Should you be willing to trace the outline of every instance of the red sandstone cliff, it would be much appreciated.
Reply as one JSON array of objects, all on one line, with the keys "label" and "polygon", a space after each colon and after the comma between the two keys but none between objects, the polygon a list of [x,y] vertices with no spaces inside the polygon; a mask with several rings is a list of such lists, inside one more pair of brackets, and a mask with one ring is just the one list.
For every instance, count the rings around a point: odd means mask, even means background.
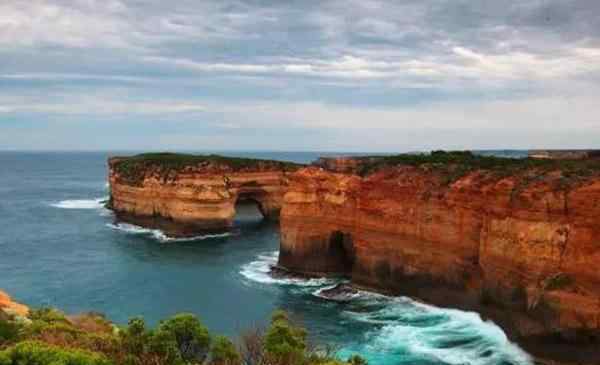
[{"label": "red sandstone cliff", "polygon": [[[583,165],[573,176],[573,168],[526,166],[507,173],[493,169],[441,170],[434,164],[415,165],[397,164],[373,170],[361,176],[354,173],[337,173],[318,167],[305,168],[291,175],[281,214],[281,238],[280,265],[293,271],[316,274],[346,274],[354,284],[400,294],[412,295],[437,304],[475,309],[491,316],[508,330],[521,337],[543,337],[559,333],[563,339],[597,339],[600,334],[600,220],[600,175]],[[341,169],[329,168],[335,171],[348,171],[349,163],[345,160]],[[359,162],[353,172],[362,169]]]},{"label": "red sandstone cliff", "polygon": [[109,159],[110,206],[121,219],[146,226],[163,228],[169,235],[180,236],[191,235],[199,231],[225,229],[230,226],[235,214],[235,203],[241,200],[252,200],[256,202],[262,214],[267,218],[278,219],[288,173],[297,169],[297,165],[273,161],[242,159],[232,159],[219,156],[194,156],[170,154],[152,154],[123,158],[113,158]]}]

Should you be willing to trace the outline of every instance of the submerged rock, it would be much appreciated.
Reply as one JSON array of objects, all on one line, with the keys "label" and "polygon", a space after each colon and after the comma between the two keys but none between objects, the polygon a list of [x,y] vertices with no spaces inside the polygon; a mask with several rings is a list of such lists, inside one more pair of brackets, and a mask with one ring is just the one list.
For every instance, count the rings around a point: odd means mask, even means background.
[{"label": "submerged rock", "polygon": [[359,291],[353,287],[348,283],[339,283],[334,286],[321,289],[316,292],[315,295],[322,298],[329,300],[340,302],[346,302],[350,301],[355,298],[359,295]]}]

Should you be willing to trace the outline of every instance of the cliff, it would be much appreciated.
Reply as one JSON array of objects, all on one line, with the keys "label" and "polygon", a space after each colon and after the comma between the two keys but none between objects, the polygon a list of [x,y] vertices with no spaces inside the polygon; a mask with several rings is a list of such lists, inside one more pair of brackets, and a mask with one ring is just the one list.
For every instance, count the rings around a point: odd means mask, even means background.
[{"label": "cliff", "polygon": [[288,174],[298,169],[300,165],[275,161],[224,157],[215,155],[194,155],[158,153],[125,157],[114,157],[109,159],[110,207],[119,219],[148,227],[156,227],[165,230],[167,234],[174,236],[186,236],[205,231],[221,231],[231,226],[235,213],[235,206],[238,201],[249,200],[256,202],[264,218],[278,219]]},{"label": "cliff", "polygon": [[600,261],[600,161],[517,160],[475,156],[468,153],[437,153],[429,156],[411,155],[376,158],[357,158],[354,162],[333,160],[300,170],[291,175],[281,214],[281,244],[279,265],[291,271],[316,275],[347,275],[354,285],[420,298],[435,304],[477,310],[492,318],[516,338],[581,343],[600,339],[600,273],[596,266]]}]

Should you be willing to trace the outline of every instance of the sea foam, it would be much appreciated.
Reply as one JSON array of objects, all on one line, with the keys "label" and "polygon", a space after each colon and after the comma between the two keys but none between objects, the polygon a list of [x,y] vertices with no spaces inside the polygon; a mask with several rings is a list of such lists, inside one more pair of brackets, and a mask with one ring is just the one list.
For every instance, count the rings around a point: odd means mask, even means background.
[{"label": "sea foam", "polygon": [[[354,320],[372,324],[374,328],[366,334],[367,341],[347,347],[341,353],[360,352],[373,363],[384,364],[391,364],[408,357],[421,360],[425,363],[435,363],[457,365],[465,364],[476,365],[498,365],[503,364],[526,365],[533,363],[528,354],[508,339],[503,331],[491,321],[484,321],[477,313],[451,309],[440,308],[403,297],[387,297],[385,305],[371,311],[344,311],[345,315]],[[376,300],[380,305],[384,296],[367,294],[362,300]]]},{"label": "sea foam", "polygon": [[65,200],[58,202],[49,204],[55,208],[68,209],[103,209],[106,201],[108,200],[108,197],[101,197],[103,198],[89,199],[83,199]]},{"label": "sea foam", "polygon": [[331,285],[335,283],[335,279],[321,278],[281,277],[271,275],[271,269],[277,264],[279,253],[275,251],[258,255],[257,259],[243,266],[239,273],[247,279],[251,281],[266,284],[293,285],[307,287],[317,287],[327,285]]},{"label": "sea foam", "polygon": [[260,254],[254,261],[242,266],[240,274],[248,280],[264,284],[299,286],[308,293],[321,299],[339,303],[342,316],[351,323],[361,323],[369,328],[360,342],[346,344],[340,349],[338,356],[343,359],[357,352],[373,364],[383,365],[405,363],[457,365],[532,365],[529,355],[509,340],[502,330],[491,321],[484,321],[477,313],[451,309],[440,308],[405,297],[388,296],[363,290],[357,290],[332,296],[325,293],[345,281],[333,279],[312,279],[279,277],[271,274],[271,268],[277,263],[278,251]]},{"label": "sea foam", "polygon": [[105,225],[112,229],[131,234],[142,235],[146,235],[151,237],[162,243],[181,242],[188,242],[204,240],[214,238],[222,238],[231,236],[233,233],[228,232],[217,234],[209,234],[187,237],[168,237],[163,231],[156,229],[151,229],[138,226],[132,224],[119,222],[120,223],[109,223]]}]

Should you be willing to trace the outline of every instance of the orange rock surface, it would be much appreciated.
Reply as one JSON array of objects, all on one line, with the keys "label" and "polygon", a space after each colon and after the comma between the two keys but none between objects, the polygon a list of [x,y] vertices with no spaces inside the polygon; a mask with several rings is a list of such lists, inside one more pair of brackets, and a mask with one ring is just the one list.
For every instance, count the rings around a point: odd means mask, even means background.
[{"label": "orange rock surface", "polygon": [[4,292],[0,290],[0,309],[10,314],[15,314],[21,316],[26,316],[29,312],[29,308],[22,304],[13,301],[9,295]]},{"label": "orange rock surface", "polygon": [[[563,339],[598,338],[600,333],[600,179],[595,175],[579,177],[566,184],[566,178],[558,171],[539,173],[533,170],[503,175],[477,169],[449,183],[445,173],[426,167],[396,166],[382,169],[362,177],[351,173],[340,173],[317,167],[304,168],[291,175],[281,214],[281,233],[280,266],[293,271],[312,274],[341,274],[349,276],[355,285],[422,298],[436,304],[474,309],[491,316],[515,335],[524,337],[560,335]],[[348,171],[349,162],[344,161],[342,171]]]},{"label": "orange rock surface", "polygon": [[249,168],[236,170],[225,164],[210,163],[198,166],[189,166],[183,169],[166,172],[152,166],[146,167],[141,180],[135,185],[123,178],[114,166],[120,159],[110,159],[109,164],[109,180],[111,195],[110,205],[119,218],[146,226],[157,226],[164,229],[169,235],[180,236],[191,235],[198,231],[209,230],[222,230],[231,226],[235,213],[235,206],[238,201],[249,200],[256,202],[262,214],[267,218],[278,219],[288,173],[276,164],[265,163]]}]

